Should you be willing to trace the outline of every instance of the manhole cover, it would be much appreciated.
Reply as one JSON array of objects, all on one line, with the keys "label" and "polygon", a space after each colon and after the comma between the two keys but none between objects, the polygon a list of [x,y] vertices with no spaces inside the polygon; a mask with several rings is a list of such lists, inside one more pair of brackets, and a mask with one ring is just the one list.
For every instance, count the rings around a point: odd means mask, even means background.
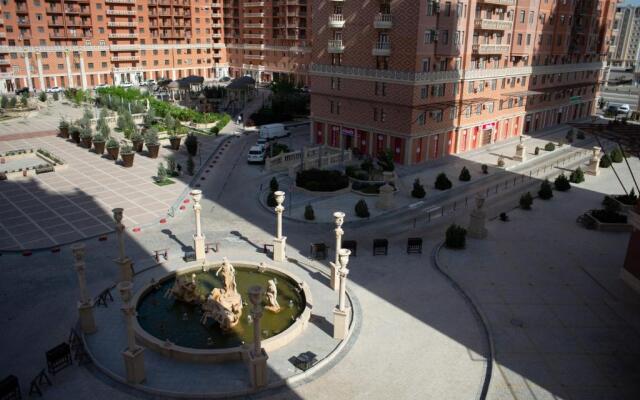
[{"label": "manhole cover", "polygon": [[514,318],[515,319],[511,319],[510,323],[514,326],[521,328],[524,326],[524,322],[518,319]]}]

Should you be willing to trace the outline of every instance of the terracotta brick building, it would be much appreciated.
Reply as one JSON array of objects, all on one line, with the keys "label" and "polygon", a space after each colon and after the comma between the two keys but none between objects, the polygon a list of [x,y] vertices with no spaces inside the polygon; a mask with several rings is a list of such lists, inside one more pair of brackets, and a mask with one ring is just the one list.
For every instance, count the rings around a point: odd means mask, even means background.
[{"label": "terracotta brick building", "polygon": [[237,76],[251,74],[258,80],[269,80],[280,74],[295,74],[297,79],[306,82],[309,55],[310,9],[307,0],[242,1],[231,0],[0,0],[0,94],[24,87],[40,90],[57,86],[62,87],[91,88],[99,84],[139,83],[145,80],[165,78],[176,79],[191,75],[212,79],[228,75]]},{"label": "terracotta brick building", "polygon": [[385,149],[391,150],[397,162],[407,164],[419,163],[470,150],[511,137],[592,114],[606,67],[609,38],[616,1],[576,0],[493,0],[447,1],[415,0],[376,0],[366,3],[347,0],[323,0],[314,3],[311,76],[312,116],[311,141],[374,155]]}]

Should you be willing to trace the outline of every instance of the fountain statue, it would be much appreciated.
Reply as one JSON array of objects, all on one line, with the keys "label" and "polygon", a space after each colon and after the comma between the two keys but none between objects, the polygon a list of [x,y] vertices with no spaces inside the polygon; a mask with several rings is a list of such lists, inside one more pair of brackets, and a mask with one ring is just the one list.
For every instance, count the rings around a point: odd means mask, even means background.
[{"label": "fountain statue", "polygon": [[217,322],[223,330],[228,330],[237,325],[242,314],[242,299],[240,295],[237,291],[235,276],[235,269],[231,263],[225,257],[221,266],[216,273],[217,277],[221,271],[224,288],[214,288],[209,295],[202,306],[203,314],[200,322],[205,325],[210,317]]},{"label": "fountain statue", "polygon": [[275,279],[270,279],[268,282],[268,286],[266,292],[267,304],[264,308],[274,313],[278,313],[280,311],[280,307],[277,300],[277,288],[276,284]]},{"label": "fountain statue", "polygon": [[172,288],[165,293],[165,297],[173,297],[178,300],[183,302],[195,304],[199,303],[200,299],[196,291],[197,287],[195,279],[195,274],[192,274],[191,279],[185,276],[177,279],[176,280]]}]

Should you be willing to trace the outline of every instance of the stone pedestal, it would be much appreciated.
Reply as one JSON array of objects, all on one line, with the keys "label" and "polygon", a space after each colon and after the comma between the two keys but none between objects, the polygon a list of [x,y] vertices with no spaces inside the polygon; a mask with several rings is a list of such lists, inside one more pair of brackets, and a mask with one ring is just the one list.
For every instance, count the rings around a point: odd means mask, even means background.
[{"label": "stone pedestal", "polygon": [[340,266],[334,262],[330,262],[330,268],[331,272],[330,281],[330,286],[334,291],[338,291],[339,289],[339,285],[340,279],[339,274]]},{"label": "stone pedestal", "polygon": [[123,259],[116,259],[115,262],[119,267],[119,278],[118,282],[133,281],[133,274],[132,261],[127,256]]},{"label": "stone pedestal", "polygon": [[144,358],[144,350],[142,347],[138,347],[132,351],[128,350],[123,351],[122,355],[124,360],[126,372],[126,379],[128,383],[133,384],[139,384],[145,381],[146,377],[145,373]]},{"label": "stone pedestal", "polygon": [[586,169],[585,173],[590,175],[597,176],[599,173],[600,154],[601,148],[596,146],[594,147],[593,148],[593,153],[586,168]]},{"label": "stone pedestal", "polygon": [[516,152],[514,158],[514,160],[524,162],[526,159],[526,150],[525,146],[521,143],[519,143],[516,147]]},{"label": "stone pedestal", "polygon": [[92,334],[97,330],[93,313],[93,307],[92,303],[86,303],[78,302],[78,309],[80,324],[81,329],[84,334]]},{"label": "stone pedestal", "polygon": [[470,215],[470,221],[468,229],[468,236],[472,238],[479,239],[484,239],[487,235],[487,230],[485,226],[486,216],[484,212],[480,210],[474,209]]},{"label": "stone pedestal", "polygon": [[394,188],[389,183],[385,183],[379,190],[380,192],[378,200],[376,204],[376,207],[383,210],[388,210],[393,208],[393,204]]},{"label": "stone pedestal", "polygon": [[268,373],[267,364],[268,356],[264,350],[262,349],[259,355],[254,355],[252,351],[249,352],[249,361],[248,359],[251,386],[256,389],[258,388],[265,387],[268,383]]},{"label": "stone pedestal", "polygon": [[194,235],[193,237],[194,245],[194,250],[196,261],[200,261],[205,260],[205,237],[203,236],[198,236]]},{"label": "stone pedestal", "polygon": [[346,339],[348,332],[349,328],[349,324],[350,308],[345,306],[344,312],[337,308],[334,308],[333,313],[334,317],[333,326],[334,327],[333,336],[334,339],[342,340]]},{"label": "stone pedestal", "polygon": [[274,238],[273,241],[273,260],[277,262],[282,262],[286,261],[286,237],[281,237],[283,238]]}]

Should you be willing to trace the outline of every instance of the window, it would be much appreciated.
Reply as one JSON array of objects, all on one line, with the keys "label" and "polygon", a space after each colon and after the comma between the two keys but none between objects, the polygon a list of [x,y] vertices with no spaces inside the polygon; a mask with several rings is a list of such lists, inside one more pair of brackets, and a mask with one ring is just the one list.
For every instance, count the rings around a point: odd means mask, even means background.
[{"label": "window", "polygon": [[89,69],[93,69],[94,68],[94,64],[92,63],[88,63],[88,67]]},{"label": "window", "polygon": [[481,104],[477,104],[476,107],[476,114],[479,115],[482,113],[482,109],[483,105]]},{"label": "window", "polygon": [[341,78],[333,77],[331,79],[331,88],[335,90],[340,90],[341,82]]},{"label": "window", "polygon": [[525,21],[525,12],[526,11],[522,10],[521,9],[520,14],[519,22],[524,23]]},{"label": "window", "polygon": [[526,43],[527,46],[530,46],[531,42],[531,34],[527,34]]},{"label": "window", "polygon": [[486,103],[486,109],[489,113],[493,113],[494,111],[494,103],[492,102],[488,102],[490,103]]},{"label": "window", "polygon": [[424,86],[422,87],[421,88],[420,95],[421,99],[426,99],[428,96],[428,86]]},{"label": "window", "polygon": [[442,110],[436,110],[432,111],[432,118],[437,122],[441,122],[443,119],[443,114]]},{"label": "window", "polygon": [[383,108],[380,108],[380,120],[381,122],[385,122],[386,118],[386,114]]},{"label": "window", "polygon": [[446,3],[445,1],[445,16],[451,16],[451,2],[447,1]]},{"label": "window", "polygon": [[426,118],[425,116],[426,112],[419,113],[417,121],[418,125],[422,125],[421,126],[425,124],[425,120]]},{"label": "window", "polygon": [[338,101],[336,103],[336,114],[340,114],[341,103],[342,102]]},{"label": "window", "polygon": [[426,14],[427,16],[431,16],[434,15],[435,1],[431,0],[427,0]]},{"label": "window", "polygon": [[496,90],[497,86],[497,79],[493,79],[491,82],[491,90]]},{"label": "window", "polygon": [[470,81],[468,85],[468,92],[469,94],[473,94],[475,90],[475,83],[474,81]]},{"label": "window", "polygon": [[441,33],[442,40],[442,44],[447,45],[448,43],[448,30],[442,30]]},{"label": "window", "polygon": [[517,38],[517,45],[522,45],[523,35],[522,33],[518,33]]},{"label": "window", "polygon": [[330,109],[330,113],[333,114],[335,109],[335,106],[334,101],[330,100],[329,103]]},{"label": "window", "polygon": [[376,121],[378,120],[378,110],[375,106],[373,109],[373,120]]},{"label": "window", "polygon": [[382,96],[386,96],[386,83],[382,82],[375,82],[374,90],[374,94],[378,96],[378,95]]},{"label": "window", "polygon": [[457,114],[458,110],[456,106],[454,106],[450,108],[450,119],[454,120],[457,116]]},{"label": "window", "polygon": [[428,58],[422,60],[422,72],[429,72],[430,68],[430,59]]},{"label": "window", "polygon": [[535,15],[534,11],[530,11],[529,18],[529,24],[532,25],[533,25],[534,19],[534,13]]}]

